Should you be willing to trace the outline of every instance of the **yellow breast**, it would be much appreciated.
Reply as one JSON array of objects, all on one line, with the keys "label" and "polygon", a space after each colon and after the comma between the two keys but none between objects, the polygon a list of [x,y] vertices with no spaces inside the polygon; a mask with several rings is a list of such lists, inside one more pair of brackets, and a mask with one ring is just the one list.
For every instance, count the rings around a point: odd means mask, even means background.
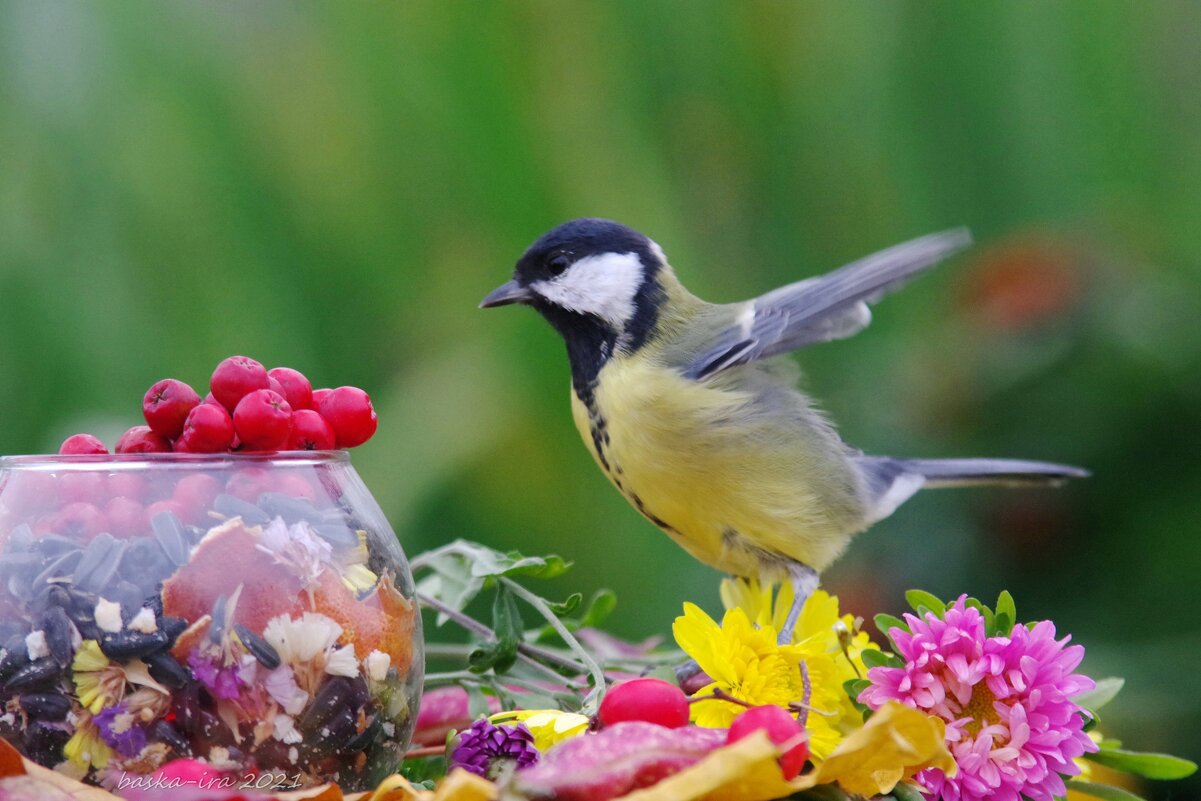
[{"label": "yellow breast", "polygon": [[783,559],[798,561],[820,570],[835,559],[862,524],[864,515],[856,478],[843,445],[803,397],[765,365],[737,368],[707,382],[691,381],[643,356],[612,359],[602,370],[590,398],[573,395],[573,414],[578,429],[605,474],[636,508],[699,560],[735,575],[757,575],[780,567]]}]

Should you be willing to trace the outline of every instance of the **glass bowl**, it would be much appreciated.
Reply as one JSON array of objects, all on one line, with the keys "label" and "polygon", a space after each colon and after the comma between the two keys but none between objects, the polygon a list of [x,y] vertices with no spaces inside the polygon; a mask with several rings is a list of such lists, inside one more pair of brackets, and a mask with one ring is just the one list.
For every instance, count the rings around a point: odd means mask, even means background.
[{"label": "glass bowl", "polygon": [[410,570],[395,534],[344,453],[311,451],[254,455],[17,456],[0,458],[0,688],[4,703],[0,734],[30,759],[92,783],[120,787],[178,757],[200,758],[248,788],[285,789],[335,781],[348,790],[366,789],[397,768],[410,739],[423,673],[423,641]]}]

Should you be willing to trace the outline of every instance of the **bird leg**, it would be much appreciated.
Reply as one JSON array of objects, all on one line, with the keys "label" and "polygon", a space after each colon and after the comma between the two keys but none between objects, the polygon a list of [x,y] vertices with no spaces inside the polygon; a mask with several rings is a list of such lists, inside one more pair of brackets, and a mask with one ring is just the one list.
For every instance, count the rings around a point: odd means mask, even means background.
[{"label": "bird leg", "polygon": [[794,598],[784,624],[779,633],[777,641],[780,645],[790,644],[801,610],[808,599],[817,588],[820,580],[817,571],[810,567],[798,562],[793,562],[788,565],[789,580],[794,592]]}]

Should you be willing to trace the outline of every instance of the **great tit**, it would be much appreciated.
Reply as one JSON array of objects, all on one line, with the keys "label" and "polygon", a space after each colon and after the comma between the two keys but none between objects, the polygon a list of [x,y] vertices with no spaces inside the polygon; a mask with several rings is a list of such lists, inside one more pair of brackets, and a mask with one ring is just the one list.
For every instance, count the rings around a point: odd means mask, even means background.
[{"label": "great tit", "polygon": [[534,242],[517,262],[513,278],[486,296],[482,308],[518,303],[534,307],[565,339],[572,375],[572,410],[576,426],[604,474],[642,515],[700,561],[736,576],[791,580],[796,593],[781,639],[790,634],[803,603],[818,585],[818,575],[843,552],[854,535],[889,515],[919,489],[980,484],[1053,485],[1088,473],[1075,467],[1041,462],[1000,459],[908,459],[867,455],[843,443],[830,422],[796,386],[798,370],[783,354],[809,345],[850,337],[869,324],[871,316],[868,305],[972,242],[966,228],[935,233],[892,247],[826,274],[788,285],[749,301],[712,305],[691,294],[677,279],[660,246],[639,232],[607,219],[579,219],[559,225]]}]

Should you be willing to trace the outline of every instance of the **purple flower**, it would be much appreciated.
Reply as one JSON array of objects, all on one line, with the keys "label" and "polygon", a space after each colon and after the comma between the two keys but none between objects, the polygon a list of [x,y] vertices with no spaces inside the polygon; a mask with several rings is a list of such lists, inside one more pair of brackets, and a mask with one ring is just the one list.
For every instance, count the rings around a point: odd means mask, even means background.
[{"label": "purple flower", "polygon": [[148,743],[144,729],[132,723],[132,714],[127,711],[122,703],[104,709],[94,716],[93,720],[100,732],[102,739],[124,757],[129,758],[137,756]]},{"label": "purple flower", "polygon": [[928,612],[924,619],[905,614],[910,633],[895,627],[889,633],[905,666],[873,668],[867,672],[871,684],[859,695],[859,701],[874,709],[892,699],[941,718],[947,723],[946,742],[959,768],[954,778],[937,769],[927,769],[916,776],[927,797],[947,801],[1019,800],[1048,801],[1067,795],[1063,777],[1080,773],[1073,759],[1098,748],[1082,730],[1087,713],[1069,699],[1096,686],[1089,677],[1073,673],[1085,654],[1081,646],[1064,647],[1071,637],[1056,640],[1054,623],[1042,621],[1029,628],[1018,624],[1008,636],[986,637],[985,622],[978,610],[966,607],[963,596],[940,617]]},{"label": "purple flower", "polygon": [[219,667],[214,659],[204,655],[198,650],[193,650],[188,657],[188,662],[194,676],[198,681],[210,690],[215,698],[222,699],[230,699],[237,698],[245,684],[238,676],[236,667]]},{"label": "purple flower", "polygon": [[498,726],[482,719],[474,722],[471,727],[460,735],[451,755],[449,768],[459,767],[486,778],[495,778],[509,768],[519,769],[535,764],[539,758],[532,734],[523,724]]}]

